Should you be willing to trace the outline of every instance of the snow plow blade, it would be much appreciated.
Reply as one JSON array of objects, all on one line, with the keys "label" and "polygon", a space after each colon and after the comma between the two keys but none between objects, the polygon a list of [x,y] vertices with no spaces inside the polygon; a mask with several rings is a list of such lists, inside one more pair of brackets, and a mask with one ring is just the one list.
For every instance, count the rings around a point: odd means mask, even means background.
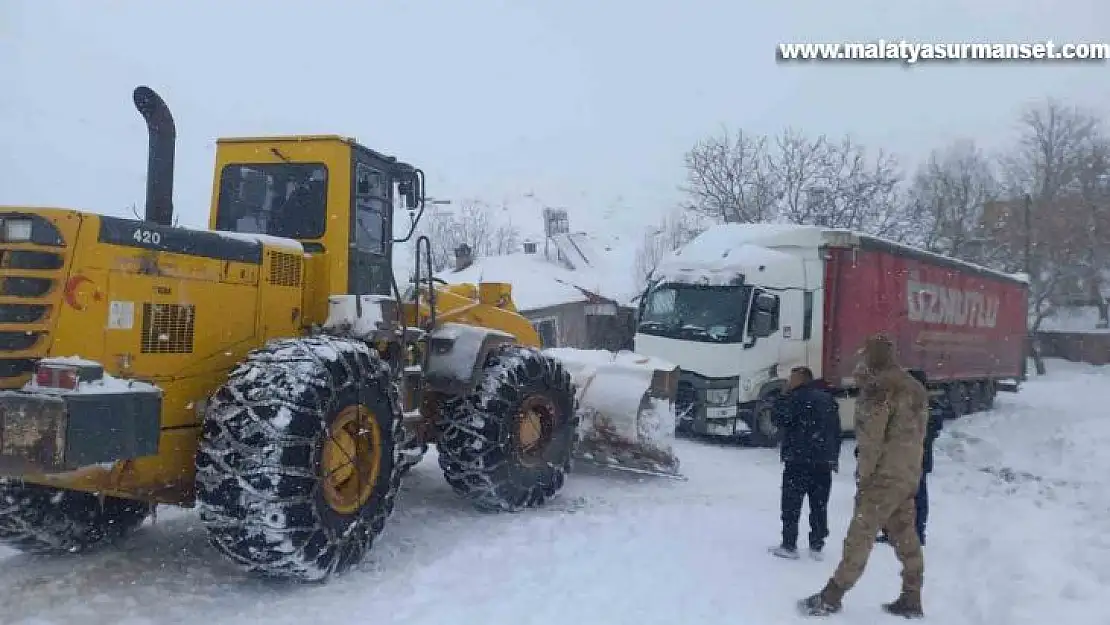
[{"label": "snow plow blade", "polygon": [[671,363],[626,351],[582,350],[566,348],[553,348],[544,351],[564,364],[577,387],[579,426],[579,442],[576,458],[604,468],[685,480],[680,471],[680,462],[674,451],[675,427],[674,402],[679,369]]}]

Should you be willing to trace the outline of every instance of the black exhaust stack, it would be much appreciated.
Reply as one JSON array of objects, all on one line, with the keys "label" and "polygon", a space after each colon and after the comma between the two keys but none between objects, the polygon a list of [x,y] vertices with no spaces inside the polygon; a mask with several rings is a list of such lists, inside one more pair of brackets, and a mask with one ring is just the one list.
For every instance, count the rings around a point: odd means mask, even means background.
[{"label": "black exhaust stack", "polygon": [[173,186],[176,131],[174,121],[168,107],[160,96],[147,86],[138,86],[133,93],[133,100],[136,107],[145,120],[147,125],[149,138],[145,214],[145,219],[158,225],[172,226],[173,214]]}]

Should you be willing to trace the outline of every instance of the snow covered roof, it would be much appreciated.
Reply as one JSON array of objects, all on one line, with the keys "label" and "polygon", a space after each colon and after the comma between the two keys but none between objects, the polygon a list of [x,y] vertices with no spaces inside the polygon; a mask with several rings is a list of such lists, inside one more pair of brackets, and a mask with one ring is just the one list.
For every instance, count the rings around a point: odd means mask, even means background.
[{"label": "snow covered roof", "polygon": [[761,224],[725,224],[712,226],[700,234],[685,246],[676,252],[676,256],[681,255],[691,262],[719,260],[727,250],[734,249],[746,244],[767,247],[817,247],[827,244],[831,233],[851,234],[847,231],[830,229],[814,226],[759,223]]},{"label": "snow covered roof", "polygon": [[634,278],[636,247],[620,240],[619,234],[604,236],[583,232],[555,235],[551,242],[561,253],[566,262],[571,266],[576,277],[576,283],[590,291],[626,305],[637,295],[639,290]]},{"label": "snow covered roof", "polygon": [[707,250],[699,249],[692,259],[686,255],[674,255],[664,260],[656,270],[655,276],[666,281],[687,284],[724,285],[735,284],[734,280],[742,277],[748,280],[754,275],[759,275],[758,283],[767,287],[788,288],[804,280],[802,261],[796,256],[772,249],[750,244],[743,244],[737,247],[727,248],[716,257],[702,256]]},{"label": "snow covered roof", "polygon": [[461,271],[450,269],[439,273],[437,277],[449,283],[503,282],[511,284],[513,301],[520,311],[529,311],[571,303],[588,301],[588,296],[581,290],[585,288],[577,283],[580,276],[545,260],[540,256],[518,253],[504,256],[489,256],[476,259],[473,264]]},{"label": "snow covered roof", "polygon": [[823,246],[848,247],[863,245],[899,250],[904,253],[948,265],[955,265],[976,273],[987,274],[1011,281],[1028,282],[1028,278],[1018,274],[1009,274],[971,263],[933,253],[883,238],[843,229],[791,224],[723,224],[710,227],[663,261],[663,265],[680,258],[689,266],[701,263],[719,263],[727,251],[746,245],[753,245],[770,248],[819,248]]},{"label": "snow covered roof", "polygon": [[1045,332],[1072,333],[1110,333],[1110,329],[1097,327],[1099,319],[1098,309],[1094,306],[1062,306],[1055,309],[1051,315],[1046,317],[1042,320],[1039,330]]}]

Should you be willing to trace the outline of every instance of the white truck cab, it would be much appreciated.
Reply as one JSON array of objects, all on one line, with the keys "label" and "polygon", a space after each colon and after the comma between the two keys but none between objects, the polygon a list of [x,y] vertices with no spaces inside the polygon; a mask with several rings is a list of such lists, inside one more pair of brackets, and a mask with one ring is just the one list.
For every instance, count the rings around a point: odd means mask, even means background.
[{"label": "white truck cab", "polygon": [[825,228],[764,224],[732,224],[713,227],[665,259],[652,275],[650,285],[641,298],[634,348],[636,352],[674,362],[681,370],[676,405],[679,429],[710,435],[748,437],[757,444],[776,445],[779,435],[772,419],[772,401],[784,389],[792,367],[806,364],[820,377],[821,353],[823,262],[819,254]]}]

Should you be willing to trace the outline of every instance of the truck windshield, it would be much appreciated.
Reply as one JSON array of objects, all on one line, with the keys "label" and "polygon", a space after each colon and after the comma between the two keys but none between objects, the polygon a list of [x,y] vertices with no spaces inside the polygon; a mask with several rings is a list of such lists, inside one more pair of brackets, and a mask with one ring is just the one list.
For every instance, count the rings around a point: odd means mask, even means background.
[{"label": "truck windshield", "polygon": [[216,230],[269,235],[297,239],[319,238],[324,234],[326,215],[327,168],[324,164],[301,163],[269,163],[265,164],[229,164],[222,169],[217,210]]},{"label": "truck windshield", "polygon": [[725,343],[741,342],[752,290],[751,286],[705,286],[666,284],[655,288],[646,295],[637,331],[646,334],[695,341]]}]

